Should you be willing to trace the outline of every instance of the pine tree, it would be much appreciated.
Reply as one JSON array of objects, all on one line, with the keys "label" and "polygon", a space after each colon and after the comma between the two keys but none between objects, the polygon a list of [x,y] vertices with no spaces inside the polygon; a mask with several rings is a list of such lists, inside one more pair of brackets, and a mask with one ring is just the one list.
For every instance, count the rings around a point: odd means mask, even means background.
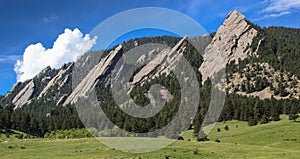
[{"label": "pine tree", "polygon": [[298,114],[299,112],[296,104],[293,104],[290,110],[289,115],[289,120],[297,121],[295,120],[300,116]]}]

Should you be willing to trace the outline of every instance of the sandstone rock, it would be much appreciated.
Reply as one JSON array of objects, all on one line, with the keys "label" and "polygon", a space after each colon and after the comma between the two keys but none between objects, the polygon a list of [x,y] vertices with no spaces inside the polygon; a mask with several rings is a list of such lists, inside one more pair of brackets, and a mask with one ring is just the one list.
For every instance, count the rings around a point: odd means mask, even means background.
[{"label": "sandstone rock", "polygon": [[122,45],[119,45],[116,49],[110,52],[105,58],[101,59],[99,63],[90,71],[89,72],[76,87],[66,100],[64,103],[64,105],[74,103],[78,100],[79,97],[85,97],[87,94],[89,92],[94,88],[97,82],[97,80],[100,76],[105,74],[115,59],[121,51],[122,47]]},{"label": "sandstone rock", "polygon": [[185,36],[171,49],[164,49],[151,61],[147,64],[133,77],[133,82],[132,80],[131,85],[134,85],[149,78],[154,75],[154,71],[158,72],[156,73],[161,73],[165,72],[166,73],[168,71],[162,71],[164,70],[177,58],[179,58],[176,56],[181,56],[181,55],[177,53],[180,52],[182,53],[184,48],[182,48],[184,44],[184,43],[187,39],[187,36]]},{"label": "sandstone rock", "polygon": [[14,109],[20,108],[21,107],[25,104],[29,103],[30,101],[30,99],[34,91],[34,85],[35,87],[33,80],[31,80],[13,99],[12,102],[15,106]]},{"label": "sandstone rock", "polygon": [[204,61],[198,70],[202,73],[202,80],[203,84],[208,77],[212,77],[217,72],[226,67],[226,64],[234,60],[238,63],[238,59],[243,59],[253,52],[250,47],[252,43],[253,38],[257,35],[257,31],[249,25],[244,16],[235,10],[229,14],[223,24],[219,28],[217,32],[212,41],[205,50],[205,53],[203,57]]},{"label": "sandstone rock", "polygon": [[56,104],[57,105],[63,104],[63,102],[67,99],[68,95],[63,95],[58,101]]},{"label": "sandstone rock", "polygon": [[[73,64],[70,64],[66,69],[62,69],[58,72],[56,76],[51,79],[46,86],[39,95],[38,98],[42,98],[47,92],[50,88],[52,86],[62,80],[63,77],[65,77],[69,70],[72,68]],[[60,87],[65,83],[65,79],[60,85]],[[67,76],[68,78],[68,75]]]}]

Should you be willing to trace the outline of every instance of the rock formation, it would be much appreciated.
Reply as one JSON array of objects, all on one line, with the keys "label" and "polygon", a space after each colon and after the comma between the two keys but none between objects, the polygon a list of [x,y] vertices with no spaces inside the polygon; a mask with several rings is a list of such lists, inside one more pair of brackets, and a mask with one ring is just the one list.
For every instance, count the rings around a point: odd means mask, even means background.
[{"label": "rock formation", "polygon": [[250,47],[252,43],[253,38],[257,35],[257,31],[253,28],[248,23],[245,19],[244,15],[240,14],[238,11],[234,10],[229,14],[223,24],[219,28],[217,32],[213,38],[212,41],[205,50],[205,53],[203,57],[204,61],[199,70],[202,74],[202,83],[209,77],[211,77],[217,72],[224,68],[225,68],[226,64],[234,60],[238,63],[238,59],[243,59],[253,52]]},{"label": "rock formation", "polygon": [[131,84],[134,85],[141,82],[142,81],[149,78],[154,75],[154,70],[156,73],[156,77],[158,74],[165,73],[167,74],[171,71],[168,68],[172,62],[173,62],[180,56],[181,56],[184,51],[184,44],[187,39],[187,36],[185,36],[171,49],[164,49],[151,61],[147,64],[135,75]]},{"label": "rock formation", "polygon": [[113,62],[118,56],[122,49],[122,45],[119,45],[116,49],[111,51],[106,57],[101,59],[99,63],[88,73],[76,87],[73,91],[68,97],[64,103],[64,105],[74,103],[78,100],[79,97],[84,97],[95,87],[98,78],[106,73]]},{"label": "rock formation", "polygon": [[69,76],[67,75],[70,71],[71,68],[72,70],[73,63],[71,64],[65,69],[61,69],[56,76],[54,76],[42,91],[39,95],[38,98],[42,98],[47,92],[50,88],[52,86],[56,84],[59,84],[61,88],[63,84],[65,84]]},{"label": "rock formation", "polygon": [[29,103],[30,101],[30,99],[34,91],[34,83],[32,79],[13,99],[12,102],[15,106],[14,109],[19,108],[25,104]]}]

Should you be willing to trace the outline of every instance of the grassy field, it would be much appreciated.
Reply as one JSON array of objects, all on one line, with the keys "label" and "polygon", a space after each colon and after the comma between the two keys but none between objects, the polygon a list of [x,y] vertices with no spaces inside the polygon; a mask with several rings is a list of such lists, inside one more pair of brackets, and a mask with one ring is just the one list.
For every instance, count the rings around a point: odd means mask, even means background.
[{"label": "grassy field", "polygon": [[[205,142],[197,142],[191,137],[192,132],[189,131],[184,134],[185,141],[177,141],[165,148],[155,151],[141,154],[131,153],[127,153],[107,147],[99,142],[98,140],[92,138],[84,139],[59,139],[54,140],[44,139],[31,139],[26,141],[24,140],[2,138],[2,142],[0,142],[0,159],[45,158],[45,159],[64,158],[118,158],[116,159],[125,158],[182,158],[252,158],[299,158],[300,154],[300,122],[296,122],[288,121],[286,116],[282,116],[282,120],[278,122],[274,122],[267,124],[250,127],[244,122],[232,121],[217,123],[208,136],[211,141]],[[225,124],[229,127],[228,131],[224,130]],[[214,141],[219,138],[220,143]],[[218,127],[221,131],[218,132]]]}]

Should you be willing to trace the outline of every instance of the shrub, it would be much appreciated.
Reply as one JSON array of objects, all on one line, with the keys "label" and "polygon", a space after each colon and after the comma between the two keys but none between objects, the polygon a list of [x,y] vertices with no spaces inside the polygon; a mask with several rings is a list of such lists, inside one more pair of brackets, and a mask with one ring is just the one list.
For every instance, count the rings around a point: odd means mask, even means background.
[{"label": "shrub", "polygon": [[227,125],[225,125],[224,129],[225,131],[229,131],[229,126]]},{"label": "shrub", "polygon": [[16,134],[15,137],[19,139],[22,139],[23,138],[23,134]]},{"label": "shrub", "polygon": [[10,145],[6,148],[11,149],[15,148],[14,147]]},{"label": "shrub", "polygon": [[219,128],[217,128],[217,132],[221,132],[221,129]]},{"label": "shrub", "polygon": [[179,140],[183,140],[185,139],[181,136],[180,136],[176,139]]},{"label": "shrub", "polygon": [[219,143],[222,142],[218,139],[216,139],[215,142]]},{"label": "shrub", "polygon": [[193,155],[194,153],[195,155],[199,153],[199,151],[200,150],[196,149],[193,151]]},{"label": "shrub", "polygon": [[263,117],[260,121],[261,124],[265,124],[268,123],[268,118],[267,117]]}]

